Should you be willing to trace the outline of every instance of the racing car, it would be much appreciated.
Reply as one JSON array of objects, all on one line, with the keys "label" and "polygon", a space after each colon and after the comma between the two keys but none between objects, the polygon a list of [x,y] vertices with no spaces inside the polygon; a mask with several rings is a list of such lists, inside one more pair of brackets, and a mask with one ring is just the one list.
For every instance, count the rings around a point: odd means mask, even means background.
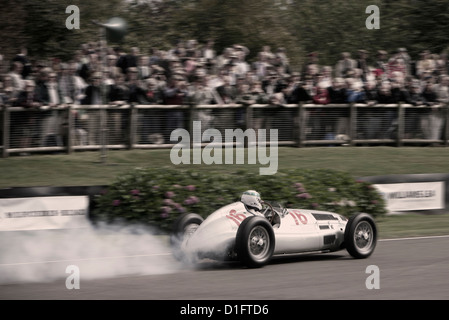
[{"label": "racing car", "polygon": [[358,259],[367,258],[373,253],[377,242],[377,228],[374,220],[371,215],[364,213],[358,213],[348,219],[336,213],[322,211],[301,209],[288,209],[277,203],[263,202],[262,209],[258,214],[252,213],[243,202],[239,201],[220,208],[212,213],[204,220],[200,215],[193,213],[185,213],[175,221],[170,239],[173,253],[176,259],[195,263],[202,259],[227,260],[238,260],[246,267],[253,268],[261,267],[267,264],[273,256],[292,254],[326,252],[332,252],[346,249],[351,256]]}]

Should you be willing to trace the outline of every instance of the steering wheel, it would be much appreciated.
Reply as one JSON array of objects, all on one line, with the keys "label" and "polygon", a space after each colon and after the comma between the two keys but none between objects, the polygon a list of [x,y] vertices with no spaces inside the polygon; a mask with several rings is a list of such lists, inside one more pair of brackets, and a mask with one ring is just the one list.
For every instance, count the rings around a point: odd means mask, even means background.
[{"label": "steering wheel", "polygon": [[262,213],[268,221],[272,224],[274,220],[275,214],[276,213],[272,205],[268,202],[263,202],[263,206],[266,208],[262,208]]}]

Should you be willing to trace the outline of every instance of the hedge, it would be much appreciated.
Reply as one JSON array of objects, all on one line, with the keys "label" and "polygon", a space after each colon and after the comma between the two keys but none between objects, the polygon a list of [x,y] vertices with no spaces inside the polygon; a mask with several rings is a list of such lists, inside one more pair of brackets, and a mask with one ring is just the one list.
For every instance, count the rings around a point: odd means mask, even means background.
[{"label": "hedge", "polygon": [[120,176],[100,194],[95,197],[93,209],[90,215],[93,221],[137,223],[156,227],[163,232],[169,232],[174,221],[183,212],[195,212],[205,217],[220,207],[239,200],[242,192],[248,189],[257,190],[261,195],[263,200],[280,202],[288,208],[297,208],[330,211],[344,215],[348,217],[358,212],[367,212],[375,217],[386,213],[384,200],[372,185],[366,182],[356,180],[348,173],[331,170],[280,170],[276,175],[268,176],[256,175],[242,170],[231,174],[200,172],[188,170],[169,169],[137,168],[125,174]]}]

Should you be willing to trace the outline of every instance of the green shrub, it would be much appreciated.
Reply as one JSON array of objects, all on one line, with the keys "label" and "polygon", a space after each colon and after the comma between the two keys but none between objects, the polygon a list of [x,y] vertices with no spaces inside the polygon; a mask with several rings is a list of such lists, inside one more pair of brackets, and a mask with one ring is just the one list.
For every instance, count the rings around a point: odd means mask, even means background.
[{"label": "green shrub", "polygon": [[137,168],[126,174],[121,176],[101,194],[95,197],[91,218],[95,221],[104,220],[109,222],[114,221],[124,221],[130,223],[141,223],[158,227],[162,231],[169,231],[175,219],[184,212],[195,212],[205,217],[222,206],[239,200],[242,192],[248,189],[254,189],[261,193],[262,199],[269,201],[277,201],[289,208],[313,209],[336,212],[346,216],[361,212],[365,212],[377,217],[386,212],[384,200],[370,183],[357,181],[347,173],[330,170],[282,170],[272,176],[262,176],[240,171],[233,174],[215,174],[196,172],[187,170],[165,169]]}]

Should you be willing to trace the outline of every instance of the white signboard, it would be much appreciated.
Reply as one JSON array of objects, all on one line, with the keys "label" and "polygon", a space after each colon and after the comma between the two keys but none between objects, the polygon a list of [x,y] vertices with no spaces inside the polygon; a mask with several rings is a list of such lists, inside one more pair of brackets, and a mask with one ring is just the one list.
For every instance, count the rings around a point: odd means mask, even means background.
[{"label": "white signboard", "polygon": [[73,228],[86,227],[89,223],[87,217],[89,202],[88,196],[58,196],[54,197],[40,197],[18,198],[10,198],[0,199],[0,231],[25,230],[48,229]]},{"label": "white signboard", "polygon": [[418,183],[406,183],[384,184],[376,184],[375,186],[383,196],[386,202],[387,210],[391,213],[405,211],[432,210],[437,209],[443,209],[445,205],[445,187],[444,182],[422,182]]}]

